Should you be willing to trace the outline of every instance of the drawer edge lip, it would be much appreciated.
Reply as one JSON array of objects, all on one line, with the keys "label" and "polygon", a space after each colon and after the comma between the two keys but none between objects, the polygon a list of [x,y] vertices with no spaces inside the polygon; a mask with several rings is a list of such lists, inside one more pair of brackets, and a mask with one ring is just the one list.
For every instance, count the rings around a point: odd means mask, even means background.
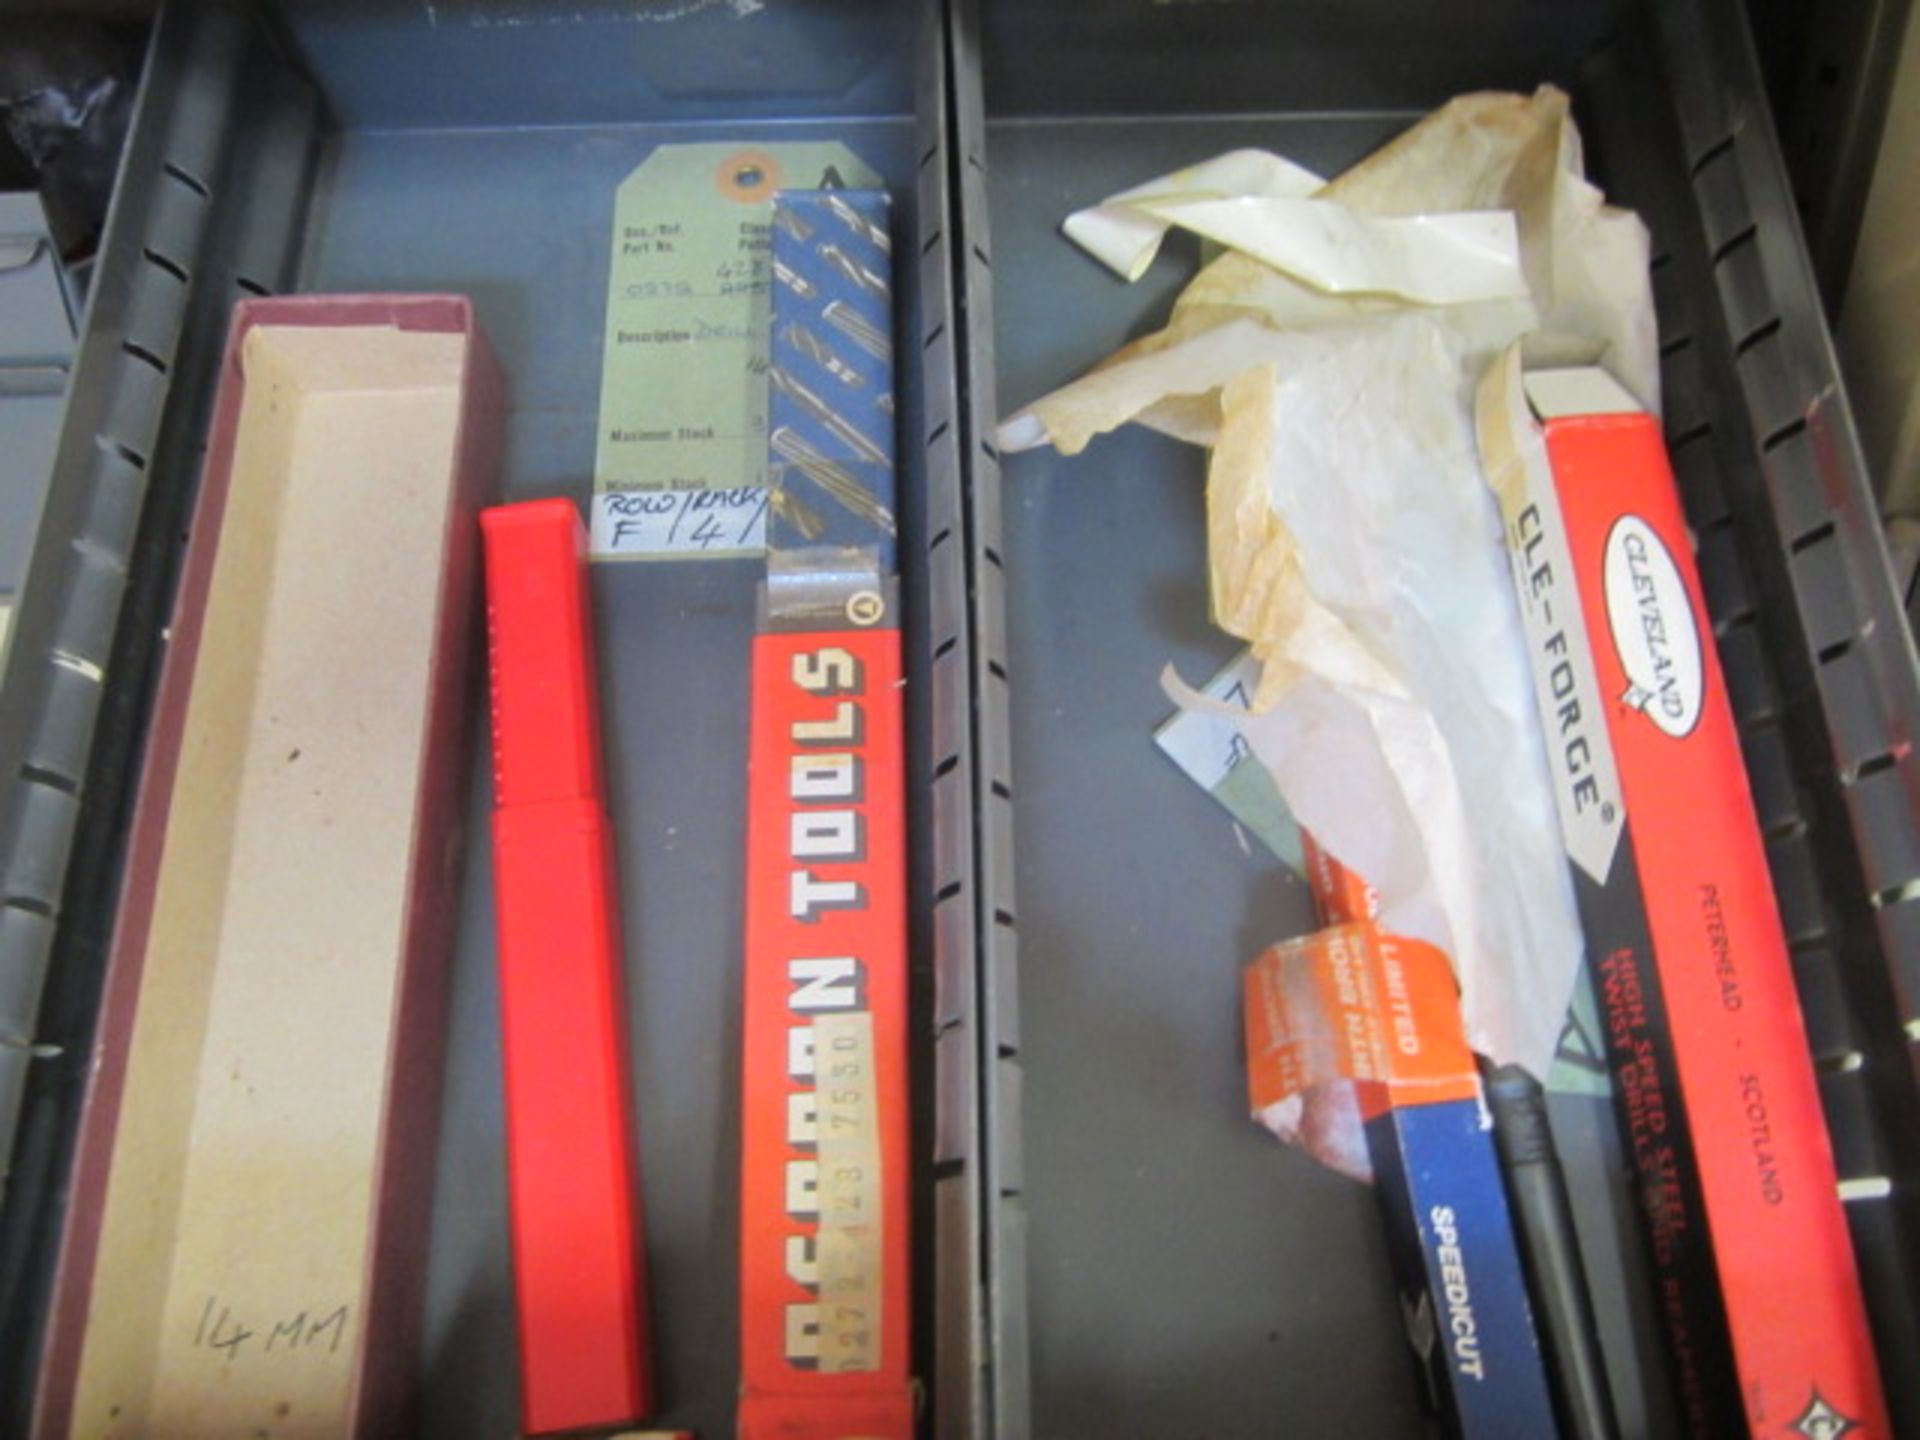
[{"label": "drawer edge lip", "polygon": [[[91,1079],[92,1007],[112,929],[143,739],[181,545],[165,534],[199,484],[200,438],[232,301],[288,281],[321,121],[317,98],[247,6],[163,6],[151,33],[109,206],[60,423],[59,437],[0,691],[0,904],[9,918],[30,917],[36,935],[0,959],[29,966],[36,1012],[31,1045],[7,1045],[27,1058],[16,1090],[0,1096],[0,1255],[23,1262],[0,1319],[0,1430],[24,1432],[34,1394],[54,1253],[63,1222],[76,1113]],[[65,797],[72,815],[58,830],[26,813],[50,793]],[[250,90],[266,112],[257,126],[230,123]],[[36,755],[62,753],[58,772],[35,770]],[[30,864],[46,881],[24,896],[21,877]],[[87,644],[67,648],[63,638],[81,632]]]}]

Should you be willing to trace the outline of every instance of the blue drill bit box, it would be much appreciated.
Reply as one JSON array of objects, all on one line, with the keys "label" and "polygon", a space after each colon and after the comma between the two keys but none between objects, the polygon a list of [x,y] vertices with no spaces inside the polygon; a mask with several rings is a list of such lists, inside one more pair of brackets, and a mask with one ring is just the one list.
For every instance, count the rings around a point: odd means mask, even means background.
[{"label": "blue drill bit box", "polygon": [[1361,1126],[1410,1339],[1432,1402],[1450,1434],[1466,1440],[1553,1436],[1558,1429],[1492,1130],[1473,1053],[1466,1044],[1451,967],[1436,947],[1383,933],[1363,920],[1269,948],[1246,969],[1245,990],[1250,1093],[1255,1116],[1327,1159],[1342,1127]]}]

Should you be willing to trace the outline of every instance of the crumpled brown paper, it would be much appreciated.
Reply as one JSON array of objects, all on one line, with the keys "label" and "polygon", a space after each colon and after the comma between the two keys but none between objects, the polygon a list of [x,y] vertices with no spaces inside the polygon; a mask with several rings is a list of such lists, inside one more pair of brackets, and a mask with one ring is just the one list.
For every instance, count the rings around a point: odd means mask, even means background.
[{"label": "crumpled brown paper", "polygon": [[[1214,622],[1248,641],[1263,670],[1252,709],[1233,718],[1305,828],[1379,890],[1384,925],[1444,947],[1458,970],[1469,1041],[1483,1054],[1545,1074],[1582,951],[1497,517],[1472,444],[1471,390],[1488,361],[1518,340],[1538,364],[1604,363],[1649,407],[1658,405],[1657,351],[1643,227],[1586,181],[1565,94],[1546,86],[1532,95],[1478,94],[1454,100],[1309,198],[1364,218],[1509,215],[1523,287],[1482,284],[1460,303],[1420,303],[1401,285],[1351,286],[1369,257],[1342,262],[1343,289],[1269,262],[1302,249],[1287,235],[1209,263],[1178,299],[1168,324],[1005,422],[998,437],[1007,451],[1049,441],[1067,455],[1130,419],[1213,449],[1207,478],[1210,590]],[[1218,239],[1219,196],[1187,205],[1175,175],[1112,198],[1072,227],[1083,240],[1144,194],[1143,222],[1189,223]],[[1299,201],[1265,196],[1232,212],[1234,223],[1299,224]],[[1114,231],[1116,257],[1147,234],[1146,224]],[[1174,682],[1181,704],[1215,706]]]},{"label": "crumpled brown paper", "polygon": [[[1458,97],[1313,194],[1364,215],[1401,218],[1458,211],[1511,211],[1528,294],[1432,308],[1466,340],[1471,360],[1482,366],[1509,343],[1528,335],[1528,362],[1538,365],[1604,364],[1651,411],[1659,410],[1658,346],[1647,279],[1649,252],[1644,228],[1632,213],[1606,206],[1602,193],[1584,178],[1581,144],[1564,91],[1545,85],[1531,95],[1484,93]],[[1049,440],[1064,454],[1078,453],[1091,437],[1132,419],[1191,443],[1211,444],[1219,419],[1217,370],[1231,365],[1230,356],[1197,356],[1189,342],[1241,317],[1290,330],[1318,328],[1406,310],[1410,302],[1393,295],[1326,291],[1241,252],[1231,250],[1204,268],[1180,296],[1164,329],[1122,348],[1082,379],[1031,404],[1003,424],[999,437],[1003,449],[1018,450]],[[1203,357],[1217,362],[1196,377],[1188,368]],[[1145,393],[1166,397],[1141,406],[1132,397]],[[1160,364],[1150,359],[1184,346]],[[1153,181],[1136,191],[1170,188]]]}]

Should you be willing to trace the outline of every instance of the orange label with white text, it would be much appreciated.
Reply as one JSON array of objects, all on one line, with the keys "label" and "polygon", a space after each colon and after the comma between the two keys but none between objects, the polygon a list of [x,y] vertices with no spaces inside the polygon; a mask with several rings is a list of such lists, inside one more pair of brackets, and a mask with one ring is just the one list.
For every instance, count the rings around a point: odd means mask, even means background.
[{"label": "orange label with white text", "polygon": [[1350,1080],[1358,1085],[1363,1115],[1370,1118],[1390,1107],[1471,1099],[1479,1094],[1477,1069],[1465,1039],[1451,970],[1443,953],[1431,945],[1381,933],[1372,922],[1332,926],[1313,935],[1268,948],[1244,972],[1245,1014],[1250,1099],[1256,1113],[1316,1084]]}]

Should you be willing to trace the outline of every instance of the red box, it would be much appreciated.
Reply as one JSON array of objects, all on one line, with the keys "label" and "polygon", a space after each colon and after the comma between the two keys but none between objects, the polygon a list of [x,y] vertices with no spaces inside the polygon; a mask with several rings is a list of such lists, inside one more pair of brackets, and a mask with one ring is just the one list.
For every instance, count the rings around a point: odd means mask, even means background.
[{"label": "red box", "polygon": [[506,1092],[510,1203],[525,1430],[532,1434],[625,1424],[652,1410],[643,1261],[635,1177],[612,838],[604,801],[584,527],[572,502],[556,498],[484,511],[494,759],[494,872]]},{"label": "red box", "polygon": [[278,1433],[290,1422],[311,1433],[402,1433],[420,1323],[471,699],[467,685],[477,586],[476,508],[493,487],[502,381],[465,298],[445,296],[312,297],[244,301],[235,312],[140,786],[42,1364],[34,1433]]},{"label": "red box", "polygon": [[861,631],[763,633],[755,638],[749,791],[743,1117],[740,1440],[912,1440],[914,1422],[909,1349],[909,1189],[904,796],[900,636],[896,628]]},{"label": "red box", "polygon": [[1874,1351],[1778,910],[1687,530],[1659,427],[1601,370],[1547,372],[1522,379],[1511,356],[1481,388],[1481,446],[1506,524],[1562,820],[1596,982],[1626,1149],[1635,1165],[1682,1407],[1692,1434],[1822,1432],[1888,1435]]}]

